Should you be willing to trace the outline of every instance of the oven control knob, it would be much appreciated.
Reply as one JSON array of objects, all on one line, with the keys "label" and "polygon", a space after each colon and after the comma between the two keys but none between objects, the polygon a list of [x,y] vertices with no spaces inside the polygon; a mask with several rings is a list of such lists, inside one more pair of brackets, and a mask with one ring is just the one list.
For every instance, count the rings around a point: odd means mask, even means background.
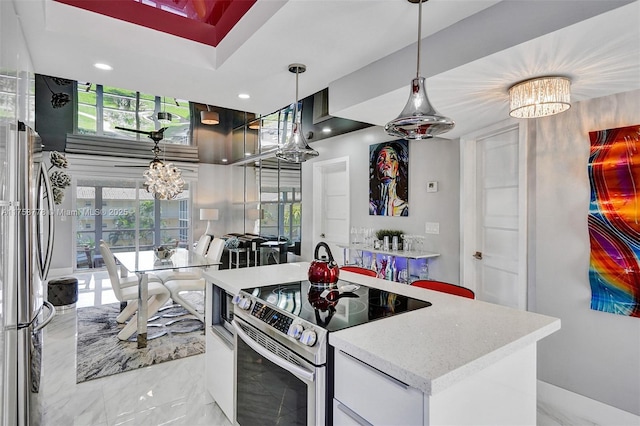
[{"label": "oven control knob", "polygon": [[292,337],[296,339],[300,339],[304,331],[304,328],[299,324],[292,324],[289,328],[287,332],[287,335]]},{"label": "oven control knob", "polygon": [[303,331],[301,336],[300,337],[300,342],[305,345],[308,346],[312,346],[315,344],[317,337],[315,331],[308,329]]},{"label": "oven control knob", "polygon": [[244,310],[248,310],[250,308],[251,304],[251,300],[247,298],[243,297],[242,297],[238,300],[237,305],[238,307]]}]

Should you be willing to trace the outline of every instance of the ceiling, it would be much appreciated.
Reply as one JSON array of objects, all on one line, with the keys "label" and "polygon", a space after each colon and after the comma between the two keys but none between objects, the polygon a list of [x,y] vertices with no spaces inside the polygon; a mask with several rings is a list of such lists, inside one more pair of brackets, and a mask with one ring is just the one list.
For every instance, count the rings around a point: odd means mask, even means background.
[{"label": "ceiling", "polygon": [[[300,99],[328,87],[330,115],[380,125],[396,117],[409,97],[409,83],[416,73],[417,5],[404,0],[257,0],[215,47],[51,0],[14,1],[36,73],[108,85],[264,115],[291,104],[295,97],[295,77],[287,71],[290,63],[304,63],[308,70],[299,77]],[[456,120],[456,128],[441,137],[454,138],[508,118],[507,88],[519,81],[541,75],[563,75],[572,79],[572,102],[640,89],[640,0],[431,0],[423,5],[421,73],[427,80],[427,92],[437,111]],[[94,62],[104,62],[114,66],[112,72],[94,69]],[[238,93],[249,93],[251,99],[238,99]]]}]

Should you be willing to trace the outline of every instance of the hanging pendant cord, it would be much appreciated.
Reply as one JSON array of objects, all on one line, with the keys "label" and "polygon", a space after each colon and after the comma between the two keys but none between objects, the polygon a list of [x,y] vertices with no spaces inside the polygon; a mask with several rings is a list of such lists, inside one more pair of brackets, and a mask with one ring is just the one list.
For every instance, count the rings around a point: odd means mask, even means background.
[{"label": "hanging pendant cord", "polygon": [[295,115],[294,120],[297,124],[298,120],[298,81],[299,67],[296,67],[296,86],[295,103],[295,107],[294,111]]},{"label": "hanging pendant cord", "polygon": [[423,0],[419,0],[419,6],[418,27],[418,35],[417,50],[418,48],[417,57],[417,66],[416,77],[419,78],[420,76],[420,62],[421,40],[421,33],[422,11],[422,4]]}]

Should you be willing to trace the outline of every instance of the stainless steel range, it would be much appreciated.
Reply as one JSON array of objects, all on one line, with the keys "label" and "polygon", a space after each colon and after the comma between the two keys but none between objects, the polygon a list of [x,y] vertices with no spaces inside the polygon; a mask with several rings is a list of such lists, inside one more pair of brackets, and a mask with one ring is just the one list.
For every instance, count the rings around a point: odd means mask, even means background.
[{"label": "stainless steel range", "polygon": [[233,325],[236,332],[236,381],[237,423],[243,426],[285,424],[298,425],[323,425],[331,423],[331,416],[326,401],[330,401],[331,363],[328,344],[328,333],[431,305],[428,302],[340,280],[336,285],[313,285],[308,280],[243,290],[232,300],[235,305]]}]

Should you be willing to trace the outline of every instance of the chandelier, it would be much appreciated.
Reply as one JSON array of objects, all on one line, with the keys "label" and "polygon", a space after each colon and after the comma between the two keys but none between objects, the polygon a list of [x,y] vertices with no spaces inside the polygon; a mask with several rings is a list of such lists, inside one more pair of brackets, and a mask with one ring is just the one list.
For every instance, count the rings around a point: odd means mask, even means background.
[{"label": "chandelier", "polygon": [[515,84],[509,89],[510,105],[510,116],[518,118],[536,118],[548,116],[563,112],[570,108],[570,80],[564,77],[547,76],[528,80]]},{"label": "chandelier", "polygon": [[116,129],[145,134],[154,141],[154,147],[152,150],[154,157],[150,163],[148,168],[143,174],[145,181],[143,185],[147,191],[152,194],[155,199],[164,200],[174,199],[179,194],[183,191],[185,183],[180,169],[171,163],[165,163],[159,159],[159,154],[161,150],[158,145],[163,138],[164,131],[167,129],[166,127],[156,131],[144,131],[115,126]]},{"label": "chandelier", "polygon": [[418,140],[431,138],[439,134],[444,133],[452,129],[455,125],[453,120],[447,117],[440,115],[430,103],[427,95],[425,83],[425,78],[420,76],[420,59],[421,37],[422,9],[422,2],[428,0],[407,0],[412,3],[419,3],[418,20],[417,65],[416,78],[412,79],[410,96],[404,108],[398,117],[385,125],[385,131],[390,135],[409,140]]},{"label": "chandelier", "polygon": [[294,121],[291,135],[286,143],[282,147],[278,149],[275,155],[277,158],[294,163],[301,163],[319,155],[317,151],[311,148],[307,143],[301,132],[301,121],[298,109],[298,75],[306,71],[306,66],[302,64],[292,64],[288,66],[289,71],[296,74],[296,93],[294,115]]},{"label": "chandelier", "polygon": [[154,158],[149,165],[149,169],[144,172],[145,181],[143,185],[147,191],[153,195],[155,199],[164,200],[170,200],[174,198],[183,191],[185,182],[181,175],[182,171],[171,163],[165,163],[158,158],[159,151],[158,142],[155,142],[155,146],[153,150],[154,154]]}]

